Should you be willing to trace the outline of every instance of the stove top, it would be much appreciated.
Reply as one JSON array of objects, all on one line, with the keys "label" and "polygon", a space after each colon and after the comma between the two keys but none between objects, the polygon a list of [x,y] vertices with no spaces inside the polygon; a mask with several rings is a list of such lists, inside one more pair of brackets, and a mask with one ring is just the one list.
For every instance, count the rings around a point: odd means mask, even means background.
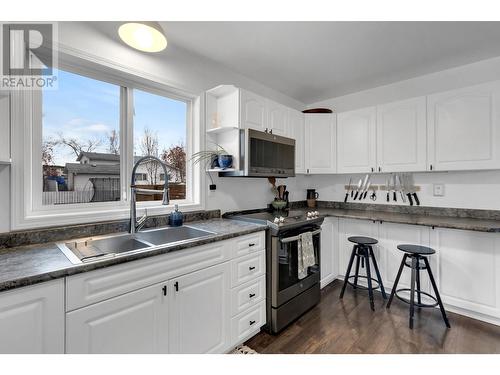
[{"label": "stove top", "polygon": [[[318,214],[311,216],[307,214],[318,211],[312,210],[300,210],[278,211],[266,211],[250,213],[240,213],[230,216],[231,218],[239,220],[248,221],[261,224],[267,224],[271,229],[280,231],[281,230],[294,228],[310,224],[316,224],[320,225],[324,219],[324,216]],[[281,219],[280,223],[275,221],[276,218]]]}]

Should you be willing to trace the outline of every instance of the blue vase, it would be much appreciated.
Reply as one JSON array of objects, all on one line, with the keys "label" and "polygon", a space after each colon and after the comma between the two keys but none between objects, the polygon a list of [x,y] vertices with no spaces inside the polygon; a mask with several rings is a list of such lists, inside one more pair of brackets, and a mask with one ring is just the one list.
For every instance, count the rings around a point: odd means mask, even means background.
[{"label": "blue vase", "polygon": [[218,155],[218,161],[219,167],[223,169],[230,168],[232,165],[233,159],[232,155]]}]

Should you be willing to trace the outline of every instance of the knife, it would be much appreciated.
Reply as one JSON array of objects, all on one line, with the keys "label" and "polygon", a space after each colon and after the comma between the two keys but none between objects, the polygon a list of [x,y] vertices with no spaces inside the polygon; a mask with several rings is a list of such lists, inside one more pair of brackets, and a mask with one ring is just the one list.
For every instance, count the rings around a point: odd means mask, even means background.
[{"label": "knife", "polygon": [[386,197],[387,202],[390,202],[390,186],[391,176],[388,176],[386,183],[387,194]]},{"label": "knife", "polygon": [[409,174],[410,189],[416,204],[417,206],[418,204],[419,207],[420,203],[418,196],[416,192],[416,188],[414,183],[413,174]]},{"label": "knife", "polygon": [[406,198],[404,194],[403,189],[401,178],[402,177],[398,174],[394,175],[396,176],[397,183],[399,187],[398,190],[401,196],[403,202],[406,203]]},{"label": "knife", "polygon": [[359,196],[359,200],[361,200],[363,198],[364,192],[368,182],[369,176],[367,173],[366,175],[362,185],[361,191]]},{"label": "knife", "polygon": [[349,193],[351,190],[351,197],[352,195],[351,185],[352,183],[352,176],[349,180],[349,184],[347,189],[344,201],[344,203],[346,203],[348,199]]},{"label": "knife", "polygon": [[353,200],[356,200],[360,191],[362,183],[362,179],[359,179],[359,181],[357,187],[356,192],[354,196]]},{"label": "knife", "polygon": [[409,177],[406,173],[402,175],[403,179],[404,189],[408,198],[408,200],[411,206],[413,206],[412,193],[411,195],[410,186]]},{"label": "knife", "polygon": [[368,192],[371,185],[371,181],[370,180],[367,184],[367,185],[364,192],[363,199],[366,199],[367,195]]},{"label": "knife", "polygon": [[396,182],[396,177],[395,175],[391,175],[391,185],[393,193],[393,201],[397,202]]}]

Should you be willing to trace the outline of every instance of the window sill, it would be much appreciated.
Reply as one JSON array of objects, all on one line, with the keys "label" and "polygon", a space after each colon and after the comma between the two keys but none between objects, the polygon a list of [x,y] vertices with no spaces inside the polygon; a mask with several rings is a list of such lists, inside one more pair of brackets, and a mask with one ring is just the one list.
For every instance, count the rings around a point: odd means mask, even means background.
[{"label": "window sill", "polygon": [[[12,230],[17,230],[36,229],[48,227],[61,226],[107,221],[130,219],[130,209],[126,203],[113,208],[107,207],[97,207],[91,210],[82,210],[78,212],[49,212],[45,211],[33,212],[17,222],[12,223]],[[153,202],[147,202],[147,204],[138,203],[137,208],[137,215],[141,216],[146,213],[150,216],[157,215],[168,214],[174,210],[174,205],[178,204],[181,211],[187,212],[205,209],[201,204],[197,203],[181,202],[177,202],[166,206]]]}]

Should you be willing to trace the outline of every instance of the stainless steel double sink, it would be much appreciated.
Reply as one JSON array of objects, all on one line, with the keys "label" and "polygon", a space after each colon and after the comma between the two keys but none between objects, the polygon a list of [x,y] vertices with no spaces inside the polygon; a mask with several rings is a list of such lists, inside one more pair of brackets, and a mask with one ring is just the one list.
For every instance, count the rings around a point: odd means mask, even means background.
[{"label": "stainless steel double sink", "polygon": [[73,264],[79,264],[106,259],[111,257],[122,256],[145,251],[164,246],[178,244],[209,236],[215,233],[198,229],[188,226],[182,226],[180,227],[171,227],[147,230],[131,234],[121,234],[106,236],[101,236],[61,243],[56,243],[59,248]]}]

